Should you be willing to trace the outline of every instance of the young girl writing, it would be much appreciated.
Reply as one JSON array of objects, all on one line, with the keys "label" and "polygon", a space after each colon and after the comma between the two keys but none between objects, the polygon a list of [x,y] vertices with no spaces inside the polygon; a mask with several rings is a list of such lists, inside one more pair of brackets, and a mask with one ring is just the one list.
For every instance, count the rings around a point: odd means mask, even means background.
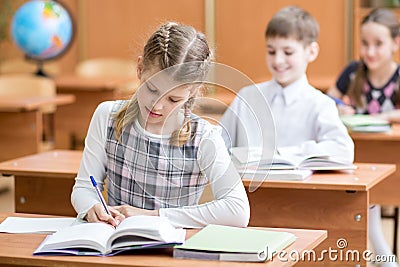
[{"label": "young girl writing", "polygon": [[392,56],[399,49],[399,37],[400,33],[399,22],[395,14],[389,10],[384,8],[378,8],[369,13],[362,21],[360,31],[361,43],[360,52],[361,60],[352,62],[345,68],[337,80],[336,85],[328,91],[328,94],[333,97],[344,100],[345,105],[339,104],[338,107],[340,114],[352,114],[356,113],[367,114],[373,114],[391,111],[397,107],[400,101],[398,96],[399,86],[399,67]]},{"label": "young girl writing", "polygon": [[[399,49],[399,43],[400,27],[399,22],[395,14],[389,10],[384,8],[379,8],[371,11],[362,21],[360,30],[361,44],[360,50],[361,60],[352,62],[345,68],[337,80],[336,85],[328,91],[329,96],[340,99],[344,101],[337,106],[340,114],[382,114],[393,115],[392,111],[399,105],[399,65],[394,61],[393,54]],[[392,254],[390,249],[384,238],[382,231],[380,205],[370,206],[369,219],[369,237],[374,248],[377,254],[382,255],[388,255]],[[382,266],[397,266],[397,263],[382,263]]]},{"label": "young girl writing", "polygon": [[[84,218],[90,222],[105,221],[115,226],[126,217],[138,215],[166,216],[177,227],[201,227],[211,223],[246,227],[249,220],[249,204],[244,187],[237,172],[231,162],[218,126],[213,126],[190,112],[195,98],[211,65],[211,53],[204,35],[191,27],[170,22],[163,25],[150,37],[144,48],[143,55],[138,58],[137,74],[140,81],[139,88],[130,101],[111,101],[100,104],[93,115],[87,136],[81,164],[72,193],[71,201],[80,218]],[[90,182],[89,175],[94,177],[102,188],[108,178],[108,202],[111,215],[107,214]],[[199,205],[199,200],[208,179],[214,195],[214,201]]]}]

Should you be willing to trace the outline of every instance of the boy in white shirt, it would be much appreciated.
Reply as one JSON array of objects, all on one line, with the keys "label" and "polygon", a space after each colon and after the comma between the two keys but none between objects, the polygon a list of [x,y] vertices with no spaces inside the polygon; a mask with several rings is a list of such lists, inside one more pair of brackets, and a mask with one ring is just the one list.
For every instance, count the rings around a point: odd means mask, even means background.
[{"label": "boy in white shirt", "polygon": [[[352,163],[354,159],[354,144],[346,129],[340,119],[335,103],[332,99],[310,85],[307,79],[306,72],[308,64],[315,60],[319,51],[317,40],[319,29],[318,23],[309,13],[295,6],[289,6],[278,11],[269,22],[265,33],[267,48],[266,63],[274,79],[258,84],[248,86],[240,90],[233,102],[228,108],[219,122],[224,129],[222,134],[227,148],[242,146],[260,146],[261,142],[263,147],[305,155],[310,154],[316,154],[327,155],[344,162]],[[377,254],[391,254],[386,248],[380,222],[380,213],[375,206],[371,206],[369,214],[369,235]],[[260,107],[269,106],[272,114],[259,114]],[[396,266],[396,263],[386,263],[382,266]],[[275,130],[275,136],[268,132]]]},{"label": "boy in white shirt", "polygon": [[[305,154],[314,153],[328,155],[349,163],[353,162],[354,154],[354,144],[338,115],[337,109],[334,101],[309,84],[306,75],[306,71],[308,64],[316,59],[319,49],[317,42],[319,31],[319,25],[310,14],[298,7],[290,6],[283,9],[276,13],[269,23],[266,30],[267,56],[266,60],[269,70],[273,76],[272,80],[243,88],[223,116],[220,122],[224,129],[223,137],[228,148],[239,146],[259,146],[261,142],[272,142],[264,137],[261,141],[259,137],[262,129],[275,127],[275,145],[278,150],[288,147],[297,154]],[[269,114],[257,114],[257,107],[270,105],[274,122],[264,125]]]}]

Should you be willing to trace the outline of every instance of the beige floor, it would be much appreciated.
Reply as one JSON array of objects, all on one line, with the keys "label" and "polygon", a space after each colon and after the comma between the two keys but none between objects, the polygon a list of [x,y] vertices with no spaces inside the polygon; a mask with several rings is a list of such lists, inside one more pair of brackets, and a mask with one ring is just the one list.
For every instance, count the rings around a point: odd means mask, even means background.
[{"label": "beige floor", "polygon": [[[15,208],[13,198],[14,200],[14,184],[13,177],[0,177],[0,212],[14,212]],[[388,243],[392,246],[393,242],[393,220],[389,219],[383,219],[382,221],[383,231],[386,239]],[[366,265],[369,267],[374,267],[377,265]],[[400,237],[398,241],[400,247]],[[400,248],[397,250],[400,251]]]},{"label": "beige floor", "polygon": [[14,212],[15,208],[14,201],[14,181],[13,177],[4,177],[0,175],[0,212]]}]

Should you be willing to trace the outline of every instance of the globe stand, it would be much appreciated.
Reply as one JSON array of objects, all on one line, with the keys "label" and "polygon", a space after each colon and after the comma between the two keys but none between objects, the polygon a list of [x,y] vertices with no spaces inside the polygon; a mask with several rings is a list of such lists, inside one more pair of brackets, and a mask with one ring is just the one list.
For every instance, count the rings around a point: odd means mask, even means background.
[{"label": "globe stand", "polygon": [[37,61],[38,68],[35,74],[37,76],[45,77],[49,77],[50,76],[46,74],[43,70],[43,61]]}]

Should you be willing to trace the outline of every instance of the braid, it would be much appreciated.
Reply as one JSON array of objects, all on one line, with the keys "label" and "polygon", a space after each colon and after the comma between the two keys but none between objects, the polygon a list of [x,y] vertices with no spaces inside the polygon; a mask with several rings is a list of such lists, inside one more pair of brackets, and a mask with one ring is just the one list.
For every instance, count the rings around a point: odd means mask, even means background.
[{"label": "braid", "polygon": [[196,98],[192,97],[185,102],[184,107],[184,120],[183,124],[181,128],[173,132],[171,138],[171,144],[178,146],[182,146],[183,145],[190,139],[192,127],[191,126],[191,109],[192,109],[194,105],[195,99]]},{"label": "braid", "polygon": [[171,42],[171,37],[173,30],[174,27],[178,26],[178,24],[173,22],[169,22],[161,26],[159,30],[159,37],[158,39],[159,45],[161,52],[160,58],[161,64],[161,69],[167,68],[173,65],[175,64],[169,60],[172,56],[171,45],[173,45]]},{"label": "braid", "polygon": [[170,34],[171,26],[173,26],[169,23],[170,24],[163,25],[160,30],[160,33],[161,37],[159,41],[160,41],[160,46],[163,53],[162,59],[165,67],[169,66],[169,50],[168,50],[170,39]]}]

